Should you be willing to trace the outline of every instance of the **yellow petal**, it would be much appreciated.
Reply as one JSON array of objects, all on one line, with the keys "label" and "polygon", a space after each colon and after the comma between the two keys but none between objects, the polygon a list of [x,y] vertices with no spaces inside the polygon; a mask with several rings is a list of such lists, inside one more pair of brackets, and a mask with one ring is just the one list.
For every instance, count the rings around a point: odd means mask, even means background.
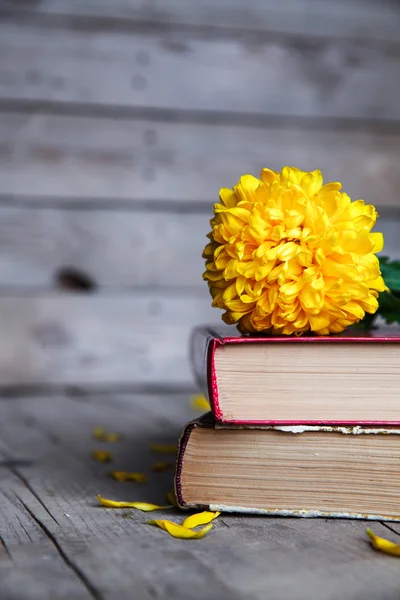
[{"label": "yellow petal", "polygon": [[306,173],[303,177],[302,182],[302,186],[305,191],[311,196],[317,193],[321,188],[323,183],[323,179],[322,174],[320,170],[316,170],[312,172]]},{"label": "yellow petal", "polygon": [[99,426],[95,428],[92,435],[93,435],[93,438],[99,441],[102,441],[105,431],[103,427],[101,426]]},{"label": "yellow petal", "polygon": [[385,284],[385,283],[382,277],[381,276],[374,280],[369,282],[369,287],[372,289],[379,291],[377,292],[389,291]]},{"label": "yellow petal", "polygon": [[296,257],[300,265],[304,267],[309,267],[312,263],[312,257],[313,257],[312,253],[308,248],[304,247],[299,247],[298,251],[297,252]]},{"label": "yellow petal", "polygon": [[376,536],[370,528],[367,528],[366,531],[371,541],[373,548],[387,554],[400,557],[400,545],[392,542],[384,538]]},{"label": "yellow petal", "polygon": [[226,288],[225,289],[222,295],[222,298],[225,303],[237,298],[236,283],[234,282]]},{"label": "yellow petal", "polygon": [[267,168],[263,168],[261,172],[261,178],[263,182],[267,183],[271,183],[276,180],[279,176],[279,174],[278,173]]},{"label": "yellow petal", "polygon": [[188,517],[183,521],[182,526],[190,529],[198,526],[207,524],[212,522],[216,518],[220,515],[220,512],[213,512],[205,511],[200,513],[195,514]]},{"label": "yellow petal", "polygon": [[314,315],[309,315],[308,317],[311,327],[312,331],[318,331],[320,330],[328,327],[333,319],[330,315],[324,314]]},{"label": "yellow petal", "polygon": [[138,472],[115,471],[114,471],[109,474],[118,482],[134,481],[139,483],[143,483],[147,482],[147,478],[146,474]]},{"label": "yellow petal", "polygon": [[174,469],[174,464],[167,462],[163,461],[159,461],[159,462],[154,463],[150,469],[154,472],[164,472],[169,470]]},{"label": "yellow petal", "polygon": [[176,454],[177,449],[176,445],[160,444],[150,444],[150,449],[152,452],[166,454]]},{"label": "yellow petal", "polygon": [[191,399],[191,404],[192,408],[196,410],[209,411],[211,410],[210,404],[205,396],[201,394],[197,394],[199,395],[194,395]]},{"label": "yellow petal", "polygon": [[112,461],[113,457],[113,456],[110,451],[98,450],[93,450],[91,453],[93,459],[97,460],[98,462],[105,463]]},{"label": "yellow petal", "polygon": [[291,259],[294,258],[299,251],[299,245],[294,242],[287,242],[277,248],[277,257],[279,260],[286,261]]},{"label": "yellow petal", "polygon": [[369,238],[374,245],[373,252],[377,253],[382,251],[384,247],[384,238],[382,233],[378,232],[374,233],[369,233]]},{"label": "yellow petal", "polygon": [[124,501],[120,502],[106,499],[98,495],[97,497],[100,503],[104,506],[108,508],[132,508],[140,510],[144,512],[148,512],[158,510],[162,510],[166,509],[173,508],[173,506],[169,505],[162,506],[149,503],[141,502],[126,502]]},{"label": "yellow petal", "polygon": [[122,439],[122,435],[118,433],[110,433],[106,432],[104,428],[101,426],[97,426],[93,432],[93,438],[99,441],[110,442],[112,442],[111,443],[119,441]]},{"label": "yellow petal", "polygon": [[225,188],[221,188],[219,196],[221,201],[225,206],[229,208],[235,206],[236,206],[237,202],[236,194],[233,190]]},{"label": "yellow petal", "polygon": [[256,193],[258,189],[262,182],[260,180],[249,174],[244,174],[246,175],[241,176],[237,184],[234,189],[237,194],[242,201],[248,201],[255,202],[257,198]]},{"label": "yellow petal", "polygon": [[122,435],[119,433],[105,433],[104,437],[104,441],[112,443],[120,441],[122,439]]},{"label": "yellow petal", "polygon": [[153,520],[148,522],[148,524],[156,526],[166,531],[173,537],[181,539],[199,539],[205,536],[207,532],[211,530],[213,526],[211,522],[202,529],[198,531],[194,531],[183,526],[167,520]]}]

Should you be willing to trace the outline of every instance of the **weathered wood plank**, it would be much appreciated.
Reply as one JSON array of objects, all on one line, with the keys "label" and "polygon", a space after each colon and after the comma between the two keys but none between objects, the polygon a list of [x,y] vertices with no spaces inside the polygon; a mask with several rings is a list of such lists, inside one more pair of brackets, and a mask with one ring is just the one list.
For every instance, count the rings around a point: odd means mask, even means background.
[{"label": "weathered wood plank", "polygon": [[60,210],[27,208],[0,208],[0,286],[39,287],[48,289],[57,285],[57,272],[66,267],[73,267],[86,274],[99,288],[135,288],[143,286],[192,286],[202,288],[206,285],[200,277],[205,267],[201,254],[207,240],[205,236],[209,229],[209,219],[212,215],[212,207],[210,202],[210,214],[193,214],[159,211]]},{"label": "weathered wood plank", "polygon": [[[147,470],[149,463],[148,443],[157,437],[170,439],[191,415],[187,400],[181,396],[102,396],[30,398],[0,402],[0,454],[16,458],[30,456],[34,462],[30,465],[18,467],[19,477],[7,477],[7,494],[17,493],[31,517],[48,531],[67,560],[71,560],[94,592],[92,596],[99,599],[132,598],[132,589],[138,599],[173,597],[179,599],[204,598],[205,588],[208,597],[263,600],[266,588],[270,597],[279,600],[295,597],[301,600],[330,600],[344,596],[350,600],[383,598],[396,599],[400,582],[400,573],[395,559],[375,553],[366,539],[364,521],[320,520],[222,516],[215,522],[213,530],[204,540],[194,543],[173,539],[163,532],[144,524],[150,516],[135,511],[98,509],[93,499],[98,489],[117,498],[144,499],[154,488],[165,494],[165,482],[160,475],[153,475],[147,485],[118,484],[105,476],[110,466],[92,463],[89,455],[94,443],[90,435],[94,426],[100,423],[125,434],[123,441],[112,446],[116,456],[115,465],[136,469],[141,461],[143,470]],[[10,552],[19,552],[20,562],[13,568],[16,581],[24,580],[21,563],[32,566],[32,554],[40,540],[24,539],[23,543],[11,544]],[[182,515],[174,510],[155,513],[156,517],[181,521]],[[373,523],[375,533],[388,536],[388,530],[379,523]],[[36,598],[20,586],[18,600]],[[10,523],[18,527],[13,509],[9,514]],[[51,574],[43,574],[44,582],[51,580]]]},{"label": "weathered wood plank", "polygon": [[[204,261],[201,256],[206,240],[212,209],[211,204],[209,214],[188,214],[184,212],[105,210],[69,210],[26,207],[18,208],[7,208],[0,206],[0,289],[6,290],[15,285],[19,289],[57,288],[57,274],[67,267],[74,269],[88,277],[98,289],[124,290],[145,287],[177,287],[177,294],[184,287],[197,288],[202,292],[206,286],[201,277],[204,267]],[[400,217],[394,218],[381,218],[375,228],[385,233],[385,254],[400,258]]]},{"label": "weathered wood plank", "polygon": [[[34,24],[18,24],[2,23],[0,27],[0,53],[3,57],[0,73],[0,99],[9,102],[17,100],[120,107],[230,112],[243,114],[366,119],[400,119],[400,62],[397,49],[346,40],[309,39],[290,41],[285,39],[265,37],[250,40],[245,36],[236,36],[231,39],[217,39],[208,35],[178,30],[162,33],[139,33],[104,31],[90,27],[86,30],[49,28]],[[171,73],[176,74],[171,85]]]},{"label": "weathered wood plank", "polygon": [[232,28],[252,31],[279,32],[317,36],[332,36],[398,42],[398,8],[394,2],[383,0],[379,4],[366,0],[326,1],[310,2],[306,0],[287,0],[278,3],[273,0],[247,0],[245,5],[239,0],[204,0],[200,3],[189,3],[184,0],[154,0],[145,4],[140,0],[114,0],[112,7],[107,0],[82,0],[78,2],[71,2],[67,0],[39,0],[34,3],[18,2],[14,0],[2,0],[3,9],[39,15],[61,15],[71,17],[90,17],[100,19],[122,20],[125,25],[127,21],[151,22],[227,29]]},{"label": "weathered wood plank", "polygon": [[400,153],[400,134],[386,134],[375,130],[363,131],[358,130],[268,126],[259,128],[221,125],[217,123],[187,123],[106,119],[79,117],[0,113],[0,177],[2,194],[27,196],[26,202],[44,201],[70,203],[91,199],[108,203],[119,199],[131,203],[145,202],[150,208],[155,202],[196,202],[208,206],[216,200],[219,188],[234,186],[241,174],[248,172],[258,175],[263,165],[279,170],[286,164],[293,164],[305,170],[322,169],[326,181],[339,179],[350,196],[376,203],[380,210],[386,207],[399,208],[400,173],[397,164]]},{"label": "weathered wood plank", "polygon": [[[49,414],[43,415],[43,399],[31,398],[21,402],[16,398],[0,407],[3,422],[0,426],[0,453],[12,460],[17,464],[13,469],[25,486],[18,494],[23,503],[33,508],[48,529],[55,532],[59,537],[78,541],[82,536],[112,539],[127,537],[134,530],[137,523],[144,524],[150,516],[138,511],[132,511],[129,520],[121,517],[128,511],[108,511],[99,507],[96,494],[100,493],[105,497],[150,501],[160,504],[166,504],[166,495],[172,488],[172,472],[158,474],[151,473],[151,465],[156,461],[165,458],[174,461],[174,455],[166,457],[151,453],[149,446],[152,442],[175,443],[183,427],[186,415],[192,416],[197,414],[190,410],[188,396],[167,394],[163,397],[165,405],[177,405],[172,414],[177,414],[176,407],[181,406],[181,413],[174,422],[168,415],[168,407],[162,407],[159,415],[146,406],[151,405],[154,397],[145,395],[115,396],[99,395],[96,401],[86,396],[74,400],[57,396],[49,397],[45,402]],[[113,480],[108,474],[112,469],[141,471],[148,474],[149,482],[141,485],[132,483],[124,485]],[[104,444],[93,439],[92,432],[99,424],[105,426],[108,431],[116,431],[124,435],[124,441],[117,444]],[[106,448],[113,452],[113,461],[108,464],[97,464],[91,457],[91,451],[96,448]],[[40,516],[31,499],[32,494],[42,502]],[[18,445],[18,436],[24,436],[24,441]],[[31,461],[25,468],[27,456]],[[66,479],[66,472],[74,475]],[[172,511],[171,516],[176,516],[176,511]]]},{"label": "weathered wood plank", "polygon": [[392,258],[400,259],[400,219],[393,216],[392,218],[379,218],[377,225],[377,229],[380,229],[384,234],[385,241],[385,245],[383,250],[382,255],[388,256]]},{"label": "weathered wood plank", "polygon": [[211,308],[206,287],[202,292],[194,295],[166,291],[137,293],[133,295],[103,295],[87,296],[65,295],[37,295],[26,297],[0,297],[0,329],[2,333],[2,342],[0,346],[0,385],[69,384],[111,384],[156,385],[163,384],[193,386],[188,360],[188,339],[191,328],[196,324],[204,322],[220,322],[220,311]]},{"label": "weathered wood plank", "polygon": [[0,531],[1,545],[7,552],[0,552],[0,569],[1,597],[8,600],[15,600],[19,598],[29,600],[49,600],[67,598],[74,600],[86,600],[93,597],[76,571],[74,571],[62,555],[52,539],[27,510],[20,498],[23,492],[38,516],[44,509],[20,479],[7,468],[0,467]]}]

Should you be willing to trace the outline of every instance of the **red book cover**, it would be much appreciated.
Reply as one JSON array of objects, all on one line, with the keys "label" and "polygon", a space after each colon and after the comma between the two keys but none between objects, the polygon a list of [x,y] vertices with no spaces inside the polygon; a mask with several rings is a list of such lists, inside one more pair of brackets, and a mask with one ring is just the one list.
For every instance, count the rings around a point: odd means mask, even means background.
[{"label": "red book cover", "polygon": [[[197,383],[201,390],[208,396],[214,418],[218,422],[222,424],[251,425],[276,425],[299,426],[304,424],[313,425],[330,425],[337,426],[342,425],[383,426],[400,425],[400,401],[397,418],[380,420],[372,419],[311,419],[303,420],[294,418],[281,420],[267,418],[263,419],[251,420],[240,418],[227,418],[221,406],[217,371],[215,358],[218,348],[234,345],[272,344],[277,345],[292,344],[352,344],[356,353],[358,344],[400,344],[400,328],[396,327],[385,329],[381,328],[369,330],[355,329],[340,334],[325,336],[308,335],[302,336],[256,336],[242,335],[233,327],[226,327],[200,326],[193,331],[190,347],[190,355],[193,372]],[[400,373],[399,352],[396,356],[396,371]],[[396,397],[399,393],[399,388],[396,388]],[[247,402],[244,396],[243,403]]]}]

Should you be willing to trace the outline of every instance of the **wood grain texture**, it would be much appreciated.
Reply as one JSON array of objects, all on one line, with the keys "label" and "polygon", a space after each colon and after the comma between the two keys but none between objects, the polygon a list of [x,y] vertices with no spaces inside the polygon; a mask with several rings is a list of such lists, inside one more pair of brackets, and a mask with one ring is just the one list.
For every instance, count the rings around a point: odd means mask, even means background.
[{"label": "wood grain texture", "polygon": [[[245,114],[386,120],[400,118],[400,63],[397,49],[340,39],[297,40],[263,37],[252,39],[239,35],[226,39],[182,30],[152,33],[138,33],[105,31],[90,27],[86,30],[42,27],[38,24],[20,23],[0,23],[0,54],[4,57],[0,71],[0,100],[5,101],[32,101],[120,107],[241,113]],[[172,73],[179,73],[179,77],[170,78]]]},{"label": "wood grain texture", "polygon": [[220,322],[220,311],[211,308],[207,290],[205,285],[203,291],[194,295],[182,292],[178,295],[174,291],[138,292],[134,294],[81,296],[77,295],[42,295],[0,297],[0,328],[3,340],[0,346],[0,386],[21,385],[67,384],[88,385],[115,384],[153,386],[164,384],[193,387],[188,360],[188,338],[193,325],[206,322]]},{"label": "wood grain texture", "polygon": [[340,1],[321,0],[312,3],[307,0],[286,0],[278,3],[273,0],[247,0],[245,4],[238,0],[204,0],[200,3],[189,3],[184,0],[154,0],[147,2],[140,0],[114,0],[111,6],[107,0],[82,0],[78,2],[71,2],[67,0],[38,0],[34,3],[29,3],[19,0],[3,0],[2,7],[5,12],[10,9],[39,16],[58,15],[77,18],[86,17],[116,21],[120,20],[126,25],[127,21],[160,23],[165,25],[174,24],[189,26],[263,31],[288,33],[315,36],[336,36],[340,38],[360,38],[398,43],[398,23],[399,15],[397,3],[386,0],[382,0],[378,3],[368,0],[354,0]]},{"label": "wood grain texture", "polygon": [[[205,234],[209,231],[209,218],[213,214],[211,205],[209,213],[188,213],[178,211],[114,210],[88,209],[72,210],[25,207],[6,208],[0,205],[0,290],[7,291],[11,288],[29,291],[36,289],[50,290],[59,287],[59,274],[68,268],[87,276],[98,291],[111,291],[115,294],[145,288],[173,290],[176,285],[176,299],[179,303],[179,293],[186,288],[199,291],[202,298],[206,285],[200,277],[205,267],[201,254],[206,242]],[[400,257],[400,216],[396,218],[380,218],[375,228],[385,234],[385,248],[383,254],[396,258]]]},{"label": "wood grain texture", "polygon": [[362,198],[377,205],[379,209],[400,209],[400,172],[397,165],[400,148],[400,134],[388,134],[373,130],[325,129],[321,127],[314,129],[290,126],[251,127],[213,123],[189,123],[31,114],[0,113],[0,177],[3,202],[13,203],[12,195],[24,195],[26,202],[81,204],[85,201],[102,202],[112,206],[121,201],[150,208],[167,202],[183,204],[189,210],[189,202],[208,207],[217,199],[219,188],[233,186],[242,174],[248,172],[257,176],[264,165],[279,170],[286,164],[293,164],[305,170],[322,169],[326,181],[340,180],[352,198]]},{"label": "wood grain texture", "polygon": [[[10,468],[0,467],[0,514],[1,522],[0,531],[2,550],[0,547],[0,567],[1,597],[7,600],[44,600],[57,599],[86,600],[93,597],[80,576],[79,567],[76,572],[62,554],[57,544],[47,532],[47,528],[40,520],[40,515],[44,513],[43,506],[29,490],[23,481]],[[27,509],[26,500],[30,503],[31,508]]]},{"label": "wood grain texture", "polygon": [[[364,521],[287,519],[222,515],[214,523],[214,528],[203,540],[192,542],[170,538],[167,533],[146,525],[149,515],[135,511],[102,509],[97,506],[96,493],[117,499],[162,501],[171,484],[171,474],[151,474],[150,467],[155,458],[149,451],[149,443],[159,440],[169,442],[176,440],[183,423],[194,415],[184,395],[103,395],[94,396],[31,398],[0,401],[0,457],[14,460],[14,466],[3,467],[0,490],[9,500],[2,504],[2,524],[7,523],[6,535],[8,555],[0,558],[0,575],[6,574],[8,598],[23,600],[63,598],[109,600],[116,598],[146,600],[153,598],[201,599],[205,597],[238,600],[264,600],[266,589],[273,600],[334,600],[340,596],[350,600],[383,598],[391,600],[397,599],[400,577],[397,560],[374,552],[367,541]],[[119,484],[106,476],[111,466],[94,463],[89,456],[94,443],[90,432],[99,424],[124,434],[123,441],[112,446],[115,467],[149,472],[149,484]],[[182,522],[183,514],[176,510],[155,512],[150,516]],[[399,539],[384,524],[374,523],[376,534]],[[83,584],[81,590],[75,586],[77,578]],[[31,464],[16,463],[29,457]],[[50,559],[55,547],[59,558]],[[13,559],[13,569],[6,570]],[[48,564],[47,572],[39,567]],[[59,574],[58,586],[54,577]]]},{"label": "wood grain texture", "polygon": [[177,286],[177,297],[181,288],[192,287],[203,290],[207,287],[200,277],[205,267],[201,254],[207,240],[205,236],[209,229],[209,219],[212,215],[212,206],[209,214],[188,214],[184,212],[172,211],[78,210],[70,210],[38,208],[5,208],[0,206],[0,289],[15,285],[19,288],[39,288],[50,289],[57,286],[57,274],[68,266],[88,275],[98,289],[135,289],[143,287]]}]

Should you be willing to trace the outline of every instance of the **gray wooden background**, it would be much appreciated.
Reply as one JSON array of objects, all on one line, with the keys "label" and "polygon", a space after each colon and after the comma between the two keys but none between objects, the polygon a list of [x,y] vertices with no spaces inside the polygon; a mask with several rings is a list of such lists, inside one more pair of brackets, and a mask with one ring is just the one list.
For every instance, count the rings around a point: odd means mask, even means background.
[{"label": "gray wooden background", "polygon": [[[210,307],[206,286],[201,279],[203,264],[201,253],[218,188],[232,186],[243,172],[258,174],[263,165],[278,169],[289,163],[305,169],[321,168],[327,179],[342,180],[346,192],[376,204],[381,214],[380,227],[386,234],[386,253],[400,257],[400,3],[396,0],[123,0],[0,0],[0,388],[32,388],[54,386],[190,389],[193,385],[187,359],[187,337],[192,325],[220,318]],[[93,282],[95,290],[80,292],[58,275],[65,268],[76,269]]]}]

